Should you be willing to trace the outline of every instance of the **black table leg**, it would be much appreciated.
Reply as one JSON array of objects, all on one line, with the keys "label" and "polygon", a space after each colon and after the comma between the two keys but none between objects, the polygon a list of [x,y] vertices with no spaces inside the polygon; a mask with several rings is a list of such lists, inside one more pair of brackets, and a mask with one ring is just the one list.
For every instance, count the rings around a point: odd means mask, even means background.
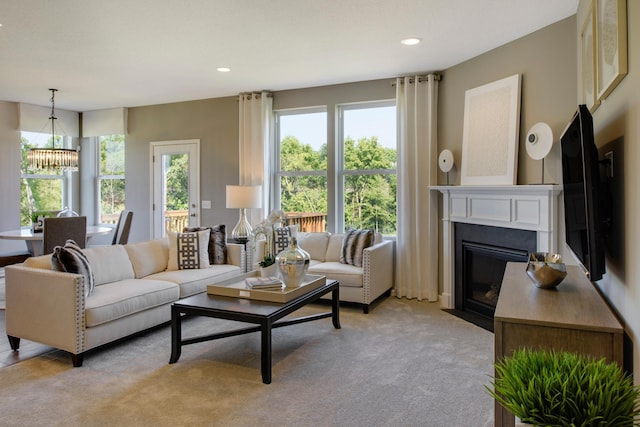
[{"label": "black table leg", "polygon": [[263,383],[267,384],[271,384],[272,362],[272,322],[268,318],[261,326],[261,368]]},{"label": "black table leg", "polygon": [[341,328],[339,317],[339,286],[332,291],[332,322],[334,326],[334,328],[338,329],[342,329]]},{"label": "black table leg", "polygon": [[172,341],[172,349],[169,363],[176,363],[181,355],[181,318],[179,310],[175,306],[171,306],[171,319]]}]

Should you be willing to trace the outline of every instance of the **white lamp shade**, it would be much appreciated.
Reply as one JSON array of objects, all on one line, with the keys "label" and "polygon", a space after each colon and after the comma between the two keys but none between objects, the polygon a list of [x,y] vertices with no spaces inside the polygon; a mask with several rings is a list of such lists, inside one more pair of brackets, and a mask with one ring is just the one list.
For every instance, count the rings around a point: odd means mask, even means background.
[{"label": "white lamp shade", "polygon": [[262,188],[260,185],[252,186],[226,185],[226,208],[260,208],[262,203]]}]

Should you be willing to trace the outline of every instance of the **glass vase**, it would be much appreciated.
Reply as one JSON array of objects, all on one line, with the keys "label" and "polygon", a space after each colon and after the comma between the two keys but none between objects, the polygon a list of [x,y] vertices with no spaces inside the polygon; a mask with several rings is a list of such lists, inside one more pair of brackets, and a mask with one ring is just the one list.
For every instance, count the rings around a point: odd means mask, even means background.
[{"label": "glass vase", "polygon": [[298,247],[296,237],[290,237],[289,246],[276,256],[276,264],[278,267],[278,278],[289,288],[299,287],[309,267],[310,257],[308,253],[302,249]]}]

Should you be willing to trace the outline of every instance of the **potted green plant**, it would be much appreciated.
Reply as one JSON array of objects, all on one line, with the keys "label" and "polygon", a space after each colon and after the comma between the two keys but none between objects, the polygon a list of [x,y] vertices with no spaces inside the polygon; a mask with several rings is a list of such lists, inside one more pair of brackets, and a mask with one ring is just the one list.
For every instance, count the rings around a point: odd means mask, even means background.
[{"label": "potted green plant", "polygon": [[485,386],[487,390],[500,404],[519,418],[521,422],[539,426],[634,426],[634,421],[640,414],[639,398],[640,390],[617,364],[571,353],[540,350],[523,349],[515,351],[511,357],[507,357],[495,363],[496,376],[492,381],[493,388]]},{"label": "potted green plant", "polygon": [[284,218],[282,211],[272,211],[268,217],[255,227],[252,242],[255,249],[255,243],[259,236],[264,236],[265,241],[264,248],[264,254],[262,260],[258,262],[258,263],[262,277],[276,276],[276,265],[275,267],[276,255],[274,249],[274,228],[276,224],[281,222]]},{"label": "potted green plant", "polygon": [[37,233],[41,232],[43,231],[44,223],[44,217],[46,216],[46,212],[42,211],[33,211],[31,215],[32,224],[31,226],[32,232]]}]

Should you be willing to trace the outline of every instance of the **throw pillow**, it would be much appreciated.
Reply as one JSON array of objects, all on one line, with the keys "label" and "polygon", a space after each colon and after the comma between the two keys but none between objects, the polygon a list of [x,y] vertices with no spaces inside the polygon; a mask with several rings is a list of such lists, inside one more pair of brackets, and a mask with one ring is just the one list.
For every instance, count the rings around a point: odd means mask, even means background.
[{"label": "throw pillow", "polygon": [[182,232],[197,232],[206,230],[210,230],[210,236],[208,245],[209,261],[211,265],[223,264],[227,264],[226,228],[227,227],[223,224],[210,227],[185,227]]},{"label": "throw pillow", "polygon": [[364,249],[372,245],[374,241],[374,233],[373,229],[367,230],[349,229],[344,238],[341,252],[340,263],[353,265],[358,267],[362,267],[363,255]]},{"label": "throw pillow", "polygon": [[76,242],[72,240],[67,240],[64,246],[55,246],[51,258],[51,264],[53,270],[71,273],[80,274],[84,277],[85,288],[84,286],[85,297],[87,297],[93,292],[95,285],[94,275],[88,260]]},{"label": "throw pillow", "polygon": [[169,231],[169,257],[167,270],[197,269],[206,268],[210,266],[209,260],[208,247],[210,232],[209,229],[197,232],[180,233]]},{"label": "throw pillow", "polygon": [[274,248],[274,254],[277,255],[282,251],[288,247],[291,234],[289,227],[274,227],[274,242],[273,240]]}]

